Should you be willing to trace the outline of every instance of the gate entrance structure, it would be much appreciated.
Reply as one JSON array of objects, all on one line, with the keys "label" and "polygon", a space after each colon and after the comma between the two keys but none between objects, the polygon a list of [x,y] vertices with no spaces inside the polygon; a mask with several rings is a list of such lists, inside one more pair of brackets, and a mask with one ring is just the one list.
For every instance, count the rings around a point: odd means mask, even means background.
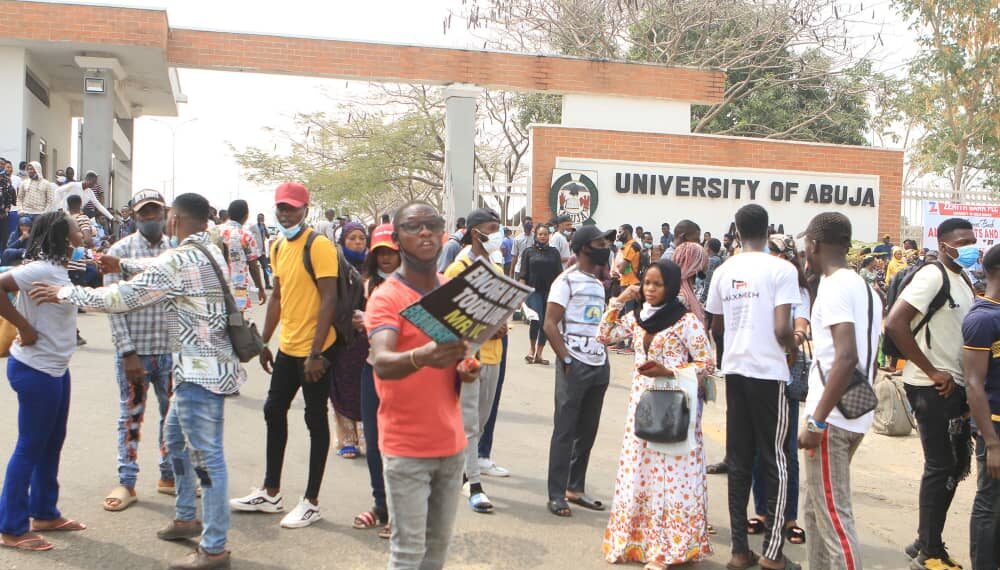
[{"label": "gate entrance structure", "polygon": [[[851,209],[852,219],[874,220],[861,227],[898,234],[902,153],[855,147],[833,147],[690,135],[690,105],[722,102],[726,76],[720,71],[550,56],[175,28],[169,27],[167,11],[15,0],[0,0],[0,81],[15,86],[31,73],[50,89],[66,93],[66,99],[82,102],[72,108],[72,115],[85,117],[82,145],[85,169],[90,160],[110,166],[94,170],[109,171],[122,123],[142,114],[176,114],[176,102],[183,100],[174,68],[191,68],[446,86],[446,194],[452,211],[466,211],[474,206],[474,118],[476,98],[483,88],[563,94],[562,124],[533,127],[530,208],[537,219],[582,203],[575,196],[563,197],[553,183],[563,176],[590,181],[587,218],[607,226],[637,221],[633,214],[644,209],[665,222],[707,208],[720,220],[748,199],[771,205],[766,193],[796,190],[803,201],[814,179],[819,205]],[[21,158],[32,154],[23,144],[25,123],[0,127],[0,151],[9,144]],[[725,197],[708,198],[724,175],[708,168],[728,168]],[[859,185],[870,199],[850,205]],[[803,202],[809,206],[783,214],[790,218],[805,214],[814,202]],[[162,106],[144,102],[142,94],[159,96]],[[737,179],[749,189],[737,196],[732,190]],[[128,191],[115,194],[116,204],[128,200]],[[29,108],[27,96],[11,108]],[[645,183],[646,202],[628,197],[640,196]],[[95,89],[101,79],[105,90]]]}]

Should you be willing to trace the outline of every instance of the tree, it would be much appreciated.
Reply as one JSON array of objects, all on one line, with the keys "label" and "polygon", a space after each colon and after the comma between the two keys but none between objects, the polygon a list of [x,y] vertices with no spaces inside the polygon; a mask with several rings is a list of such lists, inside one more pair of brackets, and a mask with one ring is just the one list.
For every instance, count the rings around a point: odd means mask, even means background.
[{"label": "tree", "polygon": [[997,188],[1000,184],[1000,104],[997,91],[1000,81],[1000,7],[995,0],[897,0],[902,13],[912,20],[912,28],[918,31],[919,54],[911,63],[907,90],[899,102],[902,113],[924,132],[915,145],[913,161],[922,171],[947,177],[955,192],[968,188],[976,179],[984,178],[987,185]]},{"label": "tree", "polygon": [[861,7],[852,9],[835,0],[564,0],[470,0],[463,12],[471,27],[488,31],[495,47],[533,52],[556,52],[567,55],[697,67],[723,68],[728,75],[722,103],[692,108],[692,132],[698,132],[864,145],[864,134],[870,117],[867,99],[879,79],[865,55],[854,53],[858,38],[850,36]]}]

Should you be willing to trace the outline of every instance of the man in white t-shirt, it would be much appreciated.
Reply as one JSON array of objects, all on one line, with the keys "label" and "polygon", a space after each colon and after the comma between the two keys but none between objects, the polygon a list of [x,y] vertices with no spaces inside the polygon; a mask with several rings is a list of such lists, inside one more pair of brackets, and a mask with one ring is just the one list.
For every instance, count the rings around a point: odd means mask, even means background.
[{"label": "man in white t-shirt", "polygon": [[802,301],[795,267],[786,261],[766,253],[768,218],[766,210],[758,204],[747,204],[736,213],[736,226],[744,246],[743,252],[717,268],[710,286],[706,310],[712,314],[713,333],[724,338],[723,368],[726,373],[727,428],[726,454],[728,471],[729,507],[732,536],[732,556],[729,566],[749,567],[755,560],[747,539],[747,511],[755,456],[759,457],[760,473],[772,492],[768,498],[764,550],[759,562],[762,568],[785,568],[787,561],[782,553],[788,478],[787,433],[790,419],[785,390],[789,376],[788,355],[795,348],[790,308]]},{"label": "man in white t-shirt", "polygon": [[604,398],[610,379],[610,369],[604,345],[595,340],[605,308],[604,284],[595,277],[596,270],[610,261],[609,239],[614,232],[602,232],[592,225],[584,225],[573,236],[572,249],[577,256],[577,264],[557,277],[551,287],[547,303],[544,331],[556,355],[554,427],[550,445],[548,479],[548,509],[557,516],[571,516],[568,501],[593,510],[604,510],[604,504],[585,495],[585,479],[591,450],[597,434]]},{"label": "man in white t-shirt", "polygon": [[327,209],[325,212],[325,218],[317,223],[315,227],[316,234],[326,236],[331,242],[336,243],[335,236],[335,228],[334,223],[335,215],[335,210],[331,209]]},{"label": "man in white t-shirt", "polygon": [[809,380],[809,390],[805,405],[806,423],[799,436],[799,447],[809,451],[804,459],[807,477],[805,522],[810,538],[808,545],[810,568],[861,568],[859,543],[851,505],[850,462],[873,420],[874,411],[854,419],[847,419],[837,407],[851,380],[855,370],[865,370],[870,384],[875,370],[874,359],[881,327],[882,303],[862,278],[847,265],[846,255],[851,243],[851,222],[842,214],[828,211],[813,218],[804,234],[809,265],[822,275],[812,312],[813,350],[814,358]]},{"label": "man in white t-shirt", "polygon": [[571,250],[567,236],[572,234],[573,223],[571,217],[563,215],[554,219],[552,224],[553,228],[550,238],[549,245],[559,251],[564,269],[568,266],[571,255]]},{"label": "man in white t-shirt", "polygon": [[980,256],[971,222],[961,218],[949,218],[938,226],[940,262],[927,264],[916,273],[891,308],[885,329],[907,362],[903,371],[904,386],[917,422],[925,461],[919,495],[918,539],[905,550],[914,560],[912,568],[954,569],[958,567],[945,550],[941,535],[958,482],[967,475],[971,459],[968,446],[971,430],[968,419],[962,419],[967,409],[962,357],[962,322],[976,301],[972,285],[963,269],[974,265]]}]

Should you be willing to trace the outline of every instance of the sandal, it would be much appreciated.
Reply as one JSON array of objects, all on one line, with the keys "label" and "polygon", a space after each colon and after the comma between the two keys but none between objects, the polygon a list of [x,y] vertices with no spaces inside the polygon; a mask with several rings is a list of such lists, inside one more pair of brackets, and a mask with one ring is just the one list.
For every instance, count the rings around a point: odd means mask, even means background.
[{"label": "sandal", "polygon": [[728,465],[724,462],[720,462],[713,464],[707,466],[706,471],[707,474],[728,474]]},{"label": "sandal", "polygon": [[354,529],[364,530],[374,528],[386,524],[387,517],[380,516],[374,508],[373,510],[362,512],[355,517],[352,525]]},{"label": "sandal", "polygon": [[[137,496],[131,494],[126,487],[119,485],[112,490],[104,500],[103,506],[106,511],[115,512],[123,511],[138,501]],[[109,501],[118,501],[117,505],[110,504]]]},{"label": "sandal", "polygon": [[524,357],[525,362],[530,365],[535,363],[535,359],[532,355],[528,355]]},{"label": "sandal", "polygon": [[754,517],[747,520],[747,535],[755,535],[764,534],[766,530],[766,524],[765,520],[759,517]]},{"label": "sandal", "polygon": [[535,360],[535,364],[539,364],[544,366],[548,366],[551,364],[549,360],[543,358],[539,358]]},{"label": "sandal", "polygon": [[360,453],[358,449],[355,445],[346,445],[341,448],[338,452],[339,456],[346,459],[356,459]]},{"label": "sandal", "polygon": [[594,511],[602,511],[606,508],[601,501],[592,498],[584,494],[575,497],[567,496],[566,499],[569,503],[572,503]]},{"label": "sandal", "polygon": [[468,501],[470,506],[474,512],[482,514],[490,513],[494,508],[488,497],[485,493],[476,493],[470,497]]},{"label": "sandal", "polygon": [[[31,527],[32,532],[49,532],[60,531],[67,532],[82,531],[87,529],[87,525],[72,519],[64,519],[57,526],[40,528],[34,524],[40,521],[37,520],[33,521]],[[41,521],[44,522],[51,522],[49,521]]]},{"label": "sandal", "polygon": [[[158,493],[172,496],[176,496],[177,493],[175,485],[165,485],[163,480],[157,482],[157,491]],[[199,485],[196,489],[196,497],[201,499],[202,495],[202,489]]]},{"label": "sandal", "polygon": [[785,527],[783,534],[790,544],[794,544],[798,545],[805,544],[806,540],[806,532],[800,527],[796,525]]},{"label": "sandal", "polygon": [[746,570],[755,566],[759,563],[760,558],[757,554],[752,551],[748,551],[748,559],[746,563],[738,565],[731,562],[726,564],[726,570]]},{"label": "sandal", "polygon": [[20,550],[38,552],[48,551],[53,549],[54,545],[45,540],[44,537],[39,536],[34,536],[27,537],[10,544],[4,541],[0,540],[0,546]]},{"label": "sandal", "polygon": [[391,530],[391,524],[387,524],[378,531],[378,537],[382,539],[390,539],[392,531]]},{"label": "sandal", "polygon": [[[783,568],[776,570],[802,570],[802,566],[800,564],[796,563],[785,557],[784,560],[785,564]],[[766,570],[771,570],[769,569],[763,569]]]},{"label": "sandal", "polygon": [[550,512],[555,515],[561,517],[571,517],[572,512],[566,500],[564,499],[553,499],[548,501],[547,506]]}]

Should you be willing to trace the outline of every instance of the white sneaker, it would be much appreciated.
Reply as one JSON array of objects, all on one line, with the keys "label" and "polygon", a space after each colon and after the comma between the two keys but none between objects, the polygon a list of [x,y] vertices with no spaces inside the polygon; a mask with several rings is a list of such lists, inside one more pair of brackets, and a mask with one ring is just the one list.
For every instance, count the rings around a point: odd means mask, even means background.
[{"label": "white sneaker", "polygon": [[304,528],[322,519],[322,517],[318,506],[314,505],[304,497],[294,509],[282,518],[280,526],[284,528]]},{"label": "white sneaker", "polygon": [[479,458],[478,460],[481,474],[493,477],[498,477],[502,478],[510,476],[510,471],[495,464],[493,460],[489,458]]},{"label": "white sneaker", "polygon": [[265,489],[251,489],[251,493],[247,496],[230,500],[231,509],[235,511],[250,512],[278,513],[283,511],[283,499],[280,493],[274,497],[269,496]]}]

